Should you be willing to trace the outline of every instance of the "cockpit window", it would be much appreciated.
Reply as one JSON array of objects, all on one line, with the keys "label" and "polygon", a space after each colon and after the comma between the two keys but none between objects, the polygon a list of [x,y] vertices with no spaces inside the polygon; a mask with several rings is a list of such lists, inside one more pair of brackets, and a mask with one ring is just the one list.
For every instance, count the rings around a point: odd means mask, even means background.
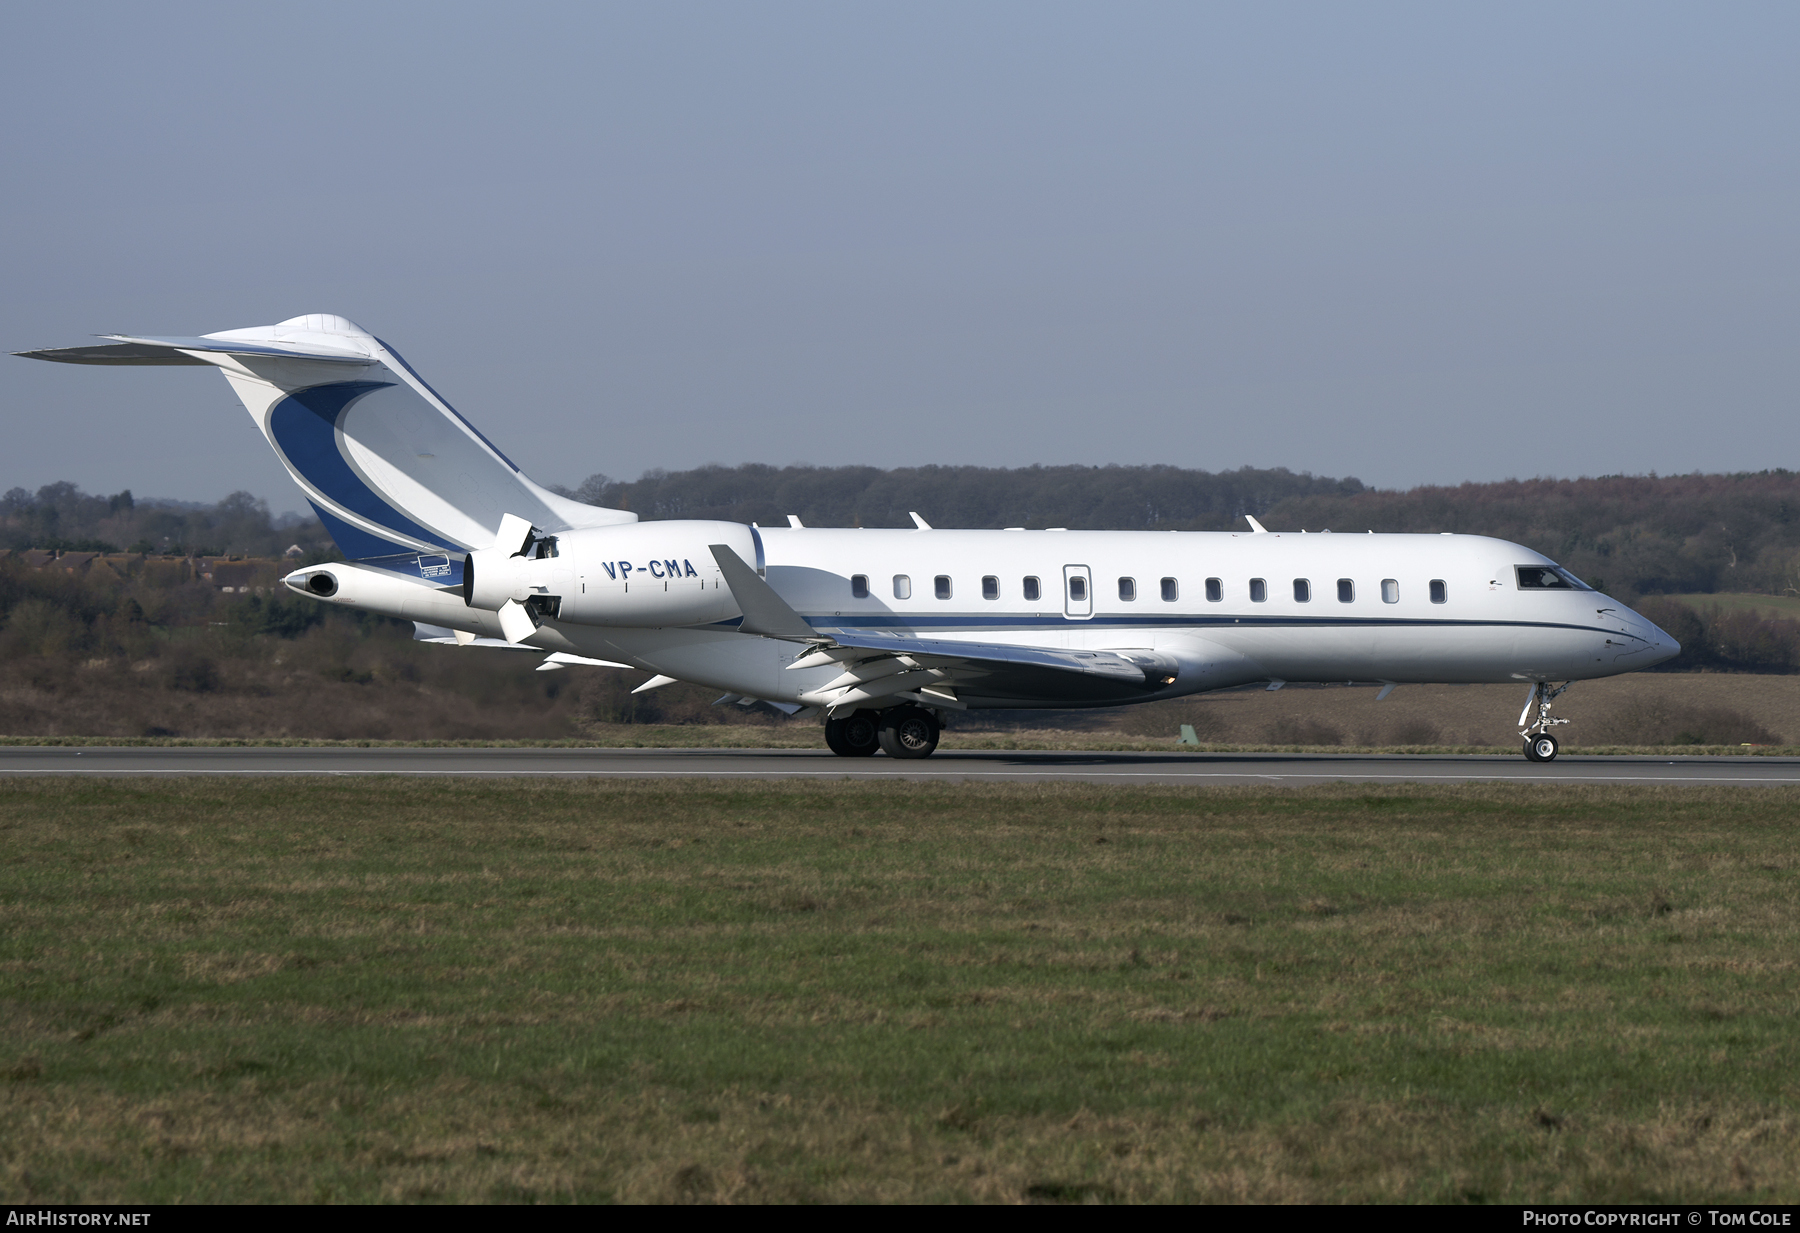
[{"label": "cockpit window", "polygon": [[1533,566],[1521,565],[1515,567],[1519,589],[1544,589],[1588,591],[1593,589],[1560,566]]}]

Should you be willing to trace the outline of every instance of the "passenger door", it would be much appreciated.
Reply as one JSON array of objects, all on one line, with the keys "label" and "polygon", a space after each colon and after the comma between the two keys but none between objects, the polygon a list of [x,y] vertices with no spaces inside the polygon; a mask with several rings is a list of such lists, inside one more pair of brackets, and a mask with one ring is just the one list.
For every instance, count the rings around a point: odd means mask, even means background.
[{"label": "passenger door", "polygon": [[1089,567],[1085,565],[1064,565],[1064,580],[1065,616],[1070,619],[1090,619],[1093,612],[1092,586]]}]

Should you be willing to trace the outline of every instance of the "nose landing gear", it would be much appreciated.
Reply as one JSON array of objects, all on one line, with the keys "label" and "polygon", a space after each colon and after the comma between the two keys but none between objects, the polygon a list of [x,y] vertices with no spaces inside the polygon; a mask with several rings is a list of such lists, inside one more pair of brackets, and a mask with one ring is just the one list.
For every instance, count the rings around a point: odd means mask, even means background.
[{"label": "nose landing gear", "polygon": [[[1518,722],[1522,727],[1520,734],[1524,741],[1524,755],[1528,760],[1547,763],[1555,759],[1559,750],[1558,742],[1550,731],[1552,726],[1572,722],[1566,718],[1551,718],[1551,701],[1568,689],[1571,681],[1552,689],[1548,682],[1540,682],[1533,686]],[[1526,726],[1534,706],[1537,712],[1537,718]]]}]

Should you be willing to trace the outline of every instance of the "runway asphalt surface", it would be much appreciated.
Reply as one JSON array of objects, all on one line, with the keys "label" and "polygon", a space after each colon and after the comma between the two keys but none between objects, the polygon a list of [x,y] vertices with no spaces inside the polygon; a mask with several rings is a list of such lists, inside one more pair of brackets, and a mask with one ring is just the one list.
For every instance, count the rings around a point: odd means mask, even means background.
[{"label": "runway asphalt surface", "polygon": [[1155,752],[944,751],[921,761],[838,758],[823,750],[675,749],[95,747],[0,747],[0,776],[89,775],[367,775],[934,780],[998,782],[1074,781],[1125,784],[1270,784],[1294,786],[1322,782],[1442,783],[1491,782],[1772,786],[1800,784],[1800,758],[1738,757],[1563,756],[1551,764],[1534,764],[1519,756],[1169,753]]}]

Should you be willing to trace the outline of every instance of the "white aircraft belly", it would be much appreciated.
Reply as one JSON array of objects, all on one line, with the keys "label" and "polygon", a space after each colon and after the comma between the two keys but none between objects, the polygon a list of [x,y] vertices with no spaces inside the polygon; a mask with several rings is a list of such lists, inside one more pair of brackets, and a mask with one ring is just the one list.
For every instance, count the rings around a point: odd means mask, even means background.
[{"label": "white aircraft belly", "polygon": [[1503,681],[1545,675],[1566,678],[1574,671],[1579,652],[1592,637],[1578,631],[1526,626],[1459,625],[1392,625],[1225,627],[1214,634],[1217,641],[1264,665],[1271,676],[1293,681],[1378,680],[1413,682],[1442,681]]}]

